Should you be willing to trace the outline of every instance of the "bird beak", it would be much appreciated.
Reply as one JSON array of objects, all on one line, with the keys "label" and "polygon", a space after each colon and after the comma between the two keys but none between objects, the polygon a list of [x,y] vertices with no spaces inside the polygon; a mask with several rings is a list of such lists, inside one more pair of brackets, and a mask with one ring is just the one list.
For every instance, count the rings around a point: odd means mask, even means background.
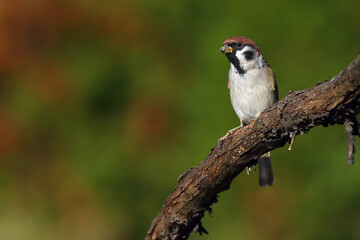
[{"label": "bird beak", "polygon": [[224,45],[224,46],[220,48],[220,52],[225,54],[228,53],[232,53],[233,52],[233,48],[227,45]]}]

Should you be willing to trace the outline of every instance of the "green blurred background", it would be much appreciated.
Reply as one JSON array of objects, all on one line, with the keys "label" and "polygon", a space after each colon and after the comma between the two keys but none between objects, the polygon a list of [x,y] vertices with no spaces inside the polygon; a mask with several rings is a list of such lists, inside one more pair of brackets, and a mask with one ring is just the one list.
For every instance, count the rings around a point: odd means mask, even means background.
[{"label": "green blurred background", "polygon": [[[88,1],[0,0],[0,239],[22,240],[63,239],[116,240],[143,239],[153,219],[176,184],[177,177],[190,167],[198,165],[207,155],[220,137],[239,123],[230,103],[227,87],[228,61],[218,50],[226,38],[235,35],[248,36],[257,42],[276,75],[281,99],[289,90],[299,90],[315,86],[317,82],[332,78],[351,62],[360,51],[360,1],[246,1],[139,1]],[[219,195],[219,202],[213,206],[213,216],[206,215],[202,222],[211,235],[191,234],[191,239],[360,239],[360,166],[357,162],[352,168],[346,165],[347,147],[342,126],[312,128],[309,134],[297,137],[290,153],[286,147],[272,151],[273,166],[277,183],[272,188],[258,188],[257,174],[239,174],[229,190]]]}]

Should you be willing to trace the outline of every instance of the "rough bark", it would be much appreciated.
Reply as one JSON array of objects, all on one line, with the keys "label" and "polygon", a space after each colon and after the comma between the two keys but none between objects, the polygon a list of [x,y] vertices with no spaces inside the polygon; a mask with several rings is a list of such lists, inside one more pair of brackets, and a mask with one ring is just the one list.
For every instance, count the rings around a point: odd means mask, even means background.
[{"label": "rough bark", "polygon": [[[160,239],[186,239],[193,230],[202,233],[207,231],[201,226],[201,219],[206,211],[212,212],[210,206],[217,201],[218,194],[228,188],[235,177],[247,167],[256,164],[258,158],[264,153],[283,146],[297,135],[306,133],[312,128],[319,125],[328,126],[328,124],[342,124],[347,123],[346,135],[349,139],[349,126],[348,121],[354,120],[356,114],[360,111],[360,54],[348,67],[331,80],[320,83],[315,87],[300,91],[290,92],[280,101],[261,114],[252,124],[237,130],[215,146],[205,160],[196,167],[190,169],[179,178],[179,183],[170,195],[153,221],[145,239],[151,240]],[[349,149],[349,157],[351,162],[353,150]],[[350,138],[349,143],[353,142]]]}]

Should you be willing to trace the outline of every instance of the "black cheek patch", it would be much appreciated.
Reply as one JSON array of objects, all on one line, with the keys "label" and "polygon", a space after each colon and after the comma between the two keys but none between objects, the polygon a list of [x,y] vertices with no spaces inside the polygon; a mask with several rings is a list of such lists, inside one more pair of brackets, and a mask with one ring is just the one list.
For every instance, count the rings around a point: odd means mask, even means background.
[{"label": "black cheek patch", "polygon": [[250,60],[254,59],[254,52],[252,51],[246,51],[242,54],[245,56],[246,60]]}]

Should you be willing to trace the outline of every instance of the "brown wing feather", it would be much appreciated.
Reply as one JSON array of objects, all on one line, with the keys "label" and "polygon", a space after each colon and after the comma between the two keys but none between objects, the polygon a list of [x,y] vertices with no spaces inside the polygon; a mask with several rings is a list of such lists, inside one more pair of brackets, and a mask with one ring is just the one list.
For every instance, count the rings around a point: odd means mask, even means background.
[{"label": "brown wing feather", "polygon": [[274,91],[276,102],[278,101],[278,87],[276,81],[275,76],[269,64],[266,61],[266,67],[268,70],[268,78],[271,82],[271,86],[273,91]]}]

